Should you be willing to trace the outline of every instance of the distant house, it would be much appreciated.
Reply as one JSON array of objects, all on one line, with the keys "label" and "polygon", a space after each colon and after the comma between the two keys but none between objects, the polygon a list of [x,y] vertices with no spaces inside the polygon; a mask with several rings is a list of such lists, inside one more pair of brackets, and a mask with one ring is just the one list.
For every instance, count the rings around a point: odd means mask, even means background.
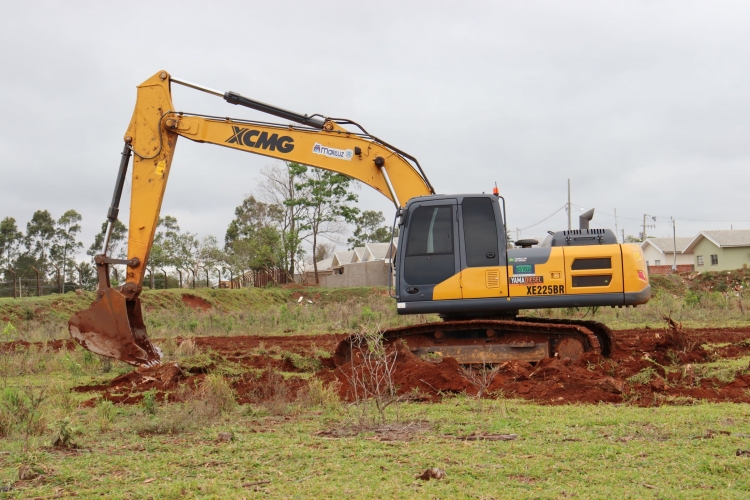
[{"label": "distant house", "polygon": [[356,255],[354,251],[340,251],[335,253],[332,261],[331,268],[332,269],[343,266],[344,264],[348,264],[352,262],[352,260]]},{"label": "distant house", "polygon": [[361,262],[363,261],[364,251],[365,253],[365,247],[357,247],[353,250],[354,254],[352,257],[352,263]]},{"label": "distant house", "polygon": [[686,251],[687,247],[694,238],[690,237],[680,237],[676,238],[648,238],[640,244],[643,251],[650,274],[667,274],[672,272],[672,266],[675,262],[675,242],[676,244],[676,262],[678,272],[686,272],[693,271],[694,260],[692,253]]},{"label": "distant house", "polygon": [[[317,262],[320,285],[324,287],[384,286],[388,286],[388,280],[390,264],[396,253],[397,239],[392,243],[368,243],[363,247],[358,247],[353,250],[336,252],[332,258]],[[308,283],[315,283],[313,267],[311,263],[306,263],[300,279]]]},{"label": "distant house", "polygon": [[695,271],[716,271],[731,270],[746,267],[750,264],[750,230],[720,230],[716,231],[701,231],[686,247],[685,252],[694,255]]},{"label": "distant house", "polygon": [[385,260],[393,258],[398,244],[398,238],[395,238],[393,244],[389,243],[367,243],[362,261]]}]

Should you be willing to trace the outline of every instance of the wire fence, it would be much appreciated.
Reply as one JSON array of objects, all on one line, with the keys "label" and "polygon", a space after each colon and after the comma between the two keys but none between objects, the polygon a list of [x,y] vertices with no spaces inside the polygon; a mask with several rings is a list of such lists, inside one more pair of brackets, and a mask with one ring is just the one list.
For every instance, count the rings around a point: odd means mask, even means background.
[{"label": "wire fence", "polygon": [[79,288],[78,284],[70,282],[63,283],[51,282],[46,280],[37,282],[36,278],[17,278],[14,282],[13,280],[0,282],[0,297],[25,297],[49,295],[57,293],[72,291]]},{"label": "wire fence", "polygon": [[[248,271],[235,276],[233,273],[227,273],[218,279],[202,278],[198,275],[185,272],[183,275],[159,272],[146,274],[142,286],[147,289],[194,288],[217,288],[234,289],[255,287],[262,288],[294,282],[293,278],[286,270],[278,269],[259,271]],[[79,289],[95,289],[95,283],[87,283],[61,282],[32,278],[20,277],[15,280],[0,281],[0,298],[9,297],[32,297],[49,295],[59,293],[65,293]],[[111,286],[117,286],[121,284],[113,274]]]}]

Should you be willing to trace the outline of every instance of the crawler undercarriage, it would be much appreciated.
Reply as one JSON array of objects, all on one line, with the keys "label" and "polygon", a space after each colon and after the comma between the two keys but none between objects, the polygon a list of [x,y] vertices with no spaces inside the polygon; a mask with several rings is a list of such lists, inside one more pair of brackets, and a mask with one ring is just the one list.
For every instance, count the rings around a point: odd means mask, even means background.
[{"label": "crawler undercarriage", "polygon": [[[513,360],[534,363],[548,357],[558,357],[576,360],[586,353],[594,353],[606,356],[610,354],[612,342],[610,330],[603,324],[591,321],[550,319],[521,317],[513,319],[489,319],[455,320],[416,325],[385,330],[382,334],[386,345],[401,339],[413,353],[421,357],[429,356],[452,357],[460,364],[496,364]],[[357,341],[354,336],[341,342],[337,347],[334,358],[336,365],[340,366],[350,361],[353,343]]]}]

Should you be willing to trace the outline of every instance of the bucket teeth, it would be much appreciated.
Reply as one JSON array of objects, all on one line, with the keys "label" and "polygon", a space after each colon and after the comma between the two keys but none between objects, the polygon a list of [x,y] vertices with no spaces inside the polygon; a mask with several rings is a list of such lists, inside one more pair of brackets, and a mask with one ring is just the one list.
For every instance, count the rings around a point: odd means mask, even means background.
[{"label": "bucket teeth", "polygon": [[70,336],[85,348],[100,355],[113,358],[135,366],[152,366],[161,363],[162,352],[148,340],[142,318],[140,300],[128,301],[118,290],[107,288],[100,291],[101,294],[91,307],[76,314],[69,321]]}]

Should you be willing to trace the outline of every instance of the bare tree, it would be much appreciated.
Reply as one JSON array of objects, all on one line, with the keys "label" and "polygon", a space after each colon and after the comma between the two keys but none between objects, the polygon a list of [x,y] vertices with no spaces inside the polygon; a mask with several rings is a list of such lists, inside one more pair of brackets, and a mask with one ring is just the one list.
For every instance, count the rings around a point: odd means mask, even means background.
[{"label": "bare tree", "polygon": [[336,246],[334,243],[319,243],[317,249],[315,257],[316,262],[320,262],[320,261],[331,257],[335,254]]},{"label": "bare tree", "polygon": [[282,243],[285,253],[285,267],[293,277],[295,269],[295,259],[298,253],[300,244],[309,234],[300,231],[299,220],[304,210],[303,206],[296,201],[309,195],[309,188],[299,186],[300,174],[296,164],[288,162],[284,165],[278,164],[270,165],[263,168],[261,172],[263,178],[259,185],[261,199],[266,203],[285,207],[280,225]]},{"label": "bare tree", "polygon": [[342,374],[346,377],[349,387],[349,395],[353,400],[359,411],[360,424],[369,424],[368,403],[374,404],[379,422],[385,424],[387,419],[386,411],[389,406],[407,399],[398,395],[394,377],[398,352],[396,348],[388,348],[384,342],[379,327],[374,329],[364,329],[351,338],[349,346],[349,371],[342,370]]}]

